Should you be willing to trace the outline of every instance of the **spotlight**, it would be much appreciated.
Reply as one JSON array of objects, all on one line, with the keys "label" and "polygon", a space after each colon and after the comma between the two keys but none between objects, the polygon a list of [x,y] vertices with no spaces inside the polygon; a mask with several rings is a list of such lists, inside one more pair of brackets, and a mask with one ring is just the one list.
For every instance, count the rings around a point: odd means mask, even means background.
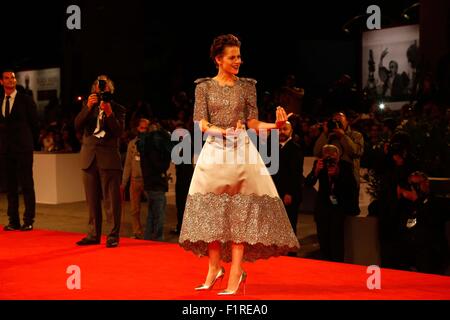
[{"label": "spotlight", "polygon": [[82,101],[82,96],[77,96],[76,100],[78,101]]},{"label": "spotlight", "polygon": [[386,109],[385,108],[385,104],[384,103],[380,103],[379,105],[379,109],[382,110]]},{"label": "spotlight", "polygon": [[406,20],[410,20],[411,19],[411,15],[407,13],[409,12],[413,9],[419,6],[421,4],[418,2],[416,3],[415,3],[402,11],[401,16],[403,18]]},{"label": "spotlight", "polygon": [[358,15],[356,16],[355,16],[350,19],[342,26],[342,30],[346,33],[350,33],[350,26],[356,21],[364,17],[366,15]]}]

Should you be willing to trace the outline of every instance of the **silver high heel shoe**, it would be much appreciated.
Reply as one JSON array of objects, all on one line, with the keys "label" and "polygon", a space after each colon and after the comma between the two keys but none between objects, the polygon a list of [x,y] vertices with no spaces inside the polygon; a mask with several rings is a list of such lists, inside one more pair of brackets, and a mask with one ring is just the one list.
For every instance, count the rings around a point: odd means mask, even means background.
[{"label": "silver high heel shoe", "polygon": [[209,286],[205,284],[198,286],[194,289],[198,291],[205,290],[211,290],[214,286],[217,281],[218,280],[222,281],[224,277],[225,271],[224,267],[221,267],[221,268],[212,282]]},{"label": "silver high heel shoe", "polygon": [[247,272],[243,271],[240,277],[238,284],[237,289],[233,291],[229,290],[225,290],[218,293],[218,295],[236,295],[240,290],[242,284],[243,289],[243,293],[245,296],[245,288],[247,276]]}]

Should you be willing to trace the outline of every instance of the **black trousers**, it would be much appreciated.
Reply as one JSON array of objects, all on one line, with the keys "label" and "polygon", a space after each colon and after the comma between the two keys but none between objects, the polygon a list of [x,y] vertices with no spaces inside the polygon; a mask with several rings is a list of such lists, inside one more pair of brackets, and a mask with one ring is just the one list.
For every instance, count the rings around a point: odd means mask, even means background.
[{"label": "black trousers", "polygon": [[345,215],[342,213],[330,207],[331,208],[323,208],[318,212],[316,212],[315,219],[317,227],[317,232],[322,258],[329,261],[340,262],[344,262],[344,229]]},{"label": "black trousers", "polygon": [[301,203],[297,200],[293,200],[291,204],[289,205],[285,205],[285,208],[288,215],[289,220],[293,229],[295,235],[297,235],[297,228],[298,216],[300,204]]},{"label": "black trousers", "polygon": [[25,152],[23,153],[11,153],[4,156],[5,170],[7,193],[8,207],[7,211],[9,219],[9,223],[16,226],[20,225],[19,206],[19,185],[21,186],[24,202],[25,209],[23,218],[24,224],[33,224],[35,219],[35,211],[36,205],[34,185],[33,174],[33,152]]},{"label": "black trousers", "polygon": [[88,231],[87,238],[96,240],[101,238],[102,230],[102,199],[108,221],[112,216],[113,222],[113,227],[107,238],[113,238],[118,239],[120,234],[121,218],[121,198],[120,189],[122,170],[108,170],[99,168],[95,159],[88,169],[83,170],[83,181],[89,213]]}]

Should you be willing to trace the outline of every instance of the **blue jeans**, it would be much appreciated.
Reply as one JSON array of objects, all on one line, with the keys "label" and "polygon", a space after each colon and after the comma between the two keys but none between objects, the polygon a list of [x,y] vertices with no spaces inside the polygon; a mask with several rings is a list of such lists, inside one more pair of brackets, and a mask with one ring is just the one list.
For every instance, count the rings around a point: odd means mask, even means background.
[{"label": "blue jeans", "polygon": [[145,191],[148,201],[148,209],[147,224],[144,235],[144,240],[156,240],[163,241],[163,229],[165,220],[166,206],[166,197],[164,191],[151,191],[147,190]]}]

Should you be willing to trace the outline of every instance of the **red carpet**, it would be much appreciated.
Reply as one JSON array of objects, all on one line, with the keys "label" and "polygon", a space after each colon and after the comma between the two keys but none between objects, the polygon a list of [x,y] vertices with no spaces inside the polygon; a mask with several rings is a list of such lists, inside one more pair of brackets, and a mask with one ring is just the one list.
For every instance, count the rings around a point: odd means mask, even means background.
[{"label": "red carpet", "polygon": [[[217,295],[217,290],[209,292],[197,292],[192,289],[203,281],[207,267],[207,258],[198,258],[174,244],[143,241],[122,238],[119,247],[107,249],[104,244],[85,247],[79,247],[74,244],[83,236],[79,234],[37,230],[30,232],[0,232],[0,300],[21,299],[55,300],[116,299],[176,300],[223,299]],[[381,273],[381,290],[368,290],[366,284],[367,278],[366,267],[287,257],[279,257],[244,265],[248,275],[246,295],[239,295],[231,298],[256,300],[351,299],[363,300],[372,299],[450,299],[450,277],[423,274],[383,269]],[[66,283],[70,275],[66,273],[67,267],[75,264],[81,268],[81,290],[68,290]],[[227,273],[230,265],[225,265]]]}]

